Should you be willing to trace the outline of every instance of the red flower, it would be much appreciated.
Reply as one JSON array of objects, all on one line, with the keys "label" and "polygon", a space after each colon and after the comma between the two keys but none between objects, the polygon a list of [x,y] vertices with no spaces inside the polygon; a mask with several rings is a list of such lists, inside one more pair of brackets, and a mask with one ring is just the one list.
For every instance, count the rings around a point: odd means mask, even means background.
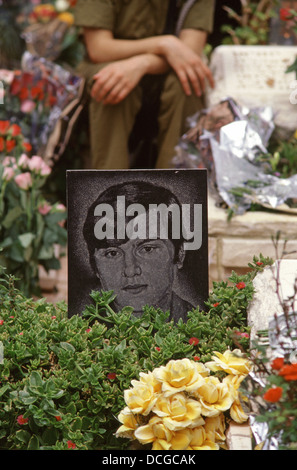
[{"label": "red flower", "polygon": [[91,332],[91,328],[87,328],[89,329],[86,329],[86,333],[90,333]]},{"label": "red flower", "polygon": [[68,440],[67,443],[68,449],[74,449],[76,448],[76,444],[74,443],[70,440]]},{"label": "red flower", "polygon": [[16,145],[16,144],[15,140],[11,139],[13,140],[7,140],[6,143],[6,148],[8,153],[9,153],[13,150]]},{"label": "red flower", "polygon": [[257,263],[256,261],[256,265],[261,266],[263,265],[263,262],[258,261]]},{"label": "red flower", "polygon": [[240,289],[238,290],[243,289],[246,287],[246,284],[243,282],[240,282],[236,284],[237,289]]},{"label": "red flower", "polygon": [[297,380],[297,363],[289,365],[284,365],[279,371],[279,375],[283,376],[286,381],[290,381]]},{"label": "red flower", "polygon": [[19,97],[21,101],[23,101],[27,99],[28,97],[28,89],[26,87],[22,87],[19,93]]},{"label": "red flower", "polygon": [[264,399],[272,403],[278,402],[282,396],[283,390],[281,387],[275,387],[268,389],[266,393],[263,396]]},{"label": "red flower", "polygon": [[279,15],[281,20],[284,21],[288,21],[291,17],[292,16],[289,9],[287,8],[280,8],[280,10]]},{"label": "red flower", "polygon": [[16,124],[12,124],[10,128],[12,135],[12,136],[16,136],[20,134],[21,132],[21,128],[20,126]]},{"label": "red flower", "polygon": [[31,144],[27,142],[23,142],[23,145],[22,143],[24,150],[27,150],[25,151],[29,152],[33,149],[32,148]]},{"label": "red flower", "polygon": [[39,86],[35,86],[31,88],[31,95],[32,99],[37,99],[42,100],[44,98],[44,94],[43,89]]},{"label": "red flower", "polygon": [[247,333],[242,332],[238,331],[237,331],[234,333],[238,336],[242,337],[249,338],[249,334]]},{"label": "red flower", "polygon": [[3,325],[4,321],[4,320],[1,319],[0,321],[0,325]]},{"label": "red flower", "polygon": [[275,358],[272,362],[271,367],[275,370],[279,370],[283,367],[284,363],[284,358]]},{"label": "red flower", "polygon": [[107,377],[109,380],[114,380],[116,377],[116,373],[109,373],[108,372]]},{"label": "red flower", "polygon": [[217,302],[213,304],[213,308],[214,307],[220,306],[218,305],[221,303]]},{"label": "red flower", "polygon": [[160,350],[161,352],[161,348],[157,346],[155,349],[159,352]]},{"label": "red flower", "polygon": [[5,146],[5,142],[4,138],[0,136],[0,152],[4,151]]},{"label": "red flower", "polygon": [[62,419],[62,417],[60,416],[55,416],[55,417],[57,421],[61,421]]},{"label": "red flower", "polygon": [[8,130],[10,126],[10,121],[6,120],[5,121],[1,120],[0,123],[0,134],[6,134],[6,133]]},{"label": "red flower", "polygon": [[197,345],[199,343],[199,339],[195,337],[191,337],[189,340],[189,344],[192,345]]},{"label": "red flower", "polygon": [[19,415],[17,418],[17,420],[18,424],[22,425],[27,424],[28,420],[28,418],[24,418],[23,415]]},{"label": "red flower", "polygon": [[195,361],[199,361],[200,359],[200,357],[196,356],[193,357],[193,358]]}]

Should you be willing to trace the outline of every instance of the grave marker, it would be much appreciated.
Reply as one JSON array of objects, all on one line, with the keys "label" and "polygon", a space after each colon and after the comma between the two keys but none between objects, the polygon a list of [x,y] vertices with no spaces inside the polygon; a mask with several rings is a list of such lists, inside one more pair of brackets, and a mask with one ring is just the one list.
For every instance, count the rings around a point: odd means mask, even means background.
[{"label": "grave marker", "polygon": [[68,242],[68,316],[82,313],[86,305],[92,304],[90,294],[92,290],[113,291],[116,296],[113,306],[116,312],[127,306],[133,306],[135,316],[141,316],[144,305],[149,305],[170,312],[170,318],[177,322],[180,317],[186,320],[187,312],[198,306],[205,308],[204,302],[208,297],[208,235],[207,212],[207,171],[198,169],[180,170],[67,170]]}]

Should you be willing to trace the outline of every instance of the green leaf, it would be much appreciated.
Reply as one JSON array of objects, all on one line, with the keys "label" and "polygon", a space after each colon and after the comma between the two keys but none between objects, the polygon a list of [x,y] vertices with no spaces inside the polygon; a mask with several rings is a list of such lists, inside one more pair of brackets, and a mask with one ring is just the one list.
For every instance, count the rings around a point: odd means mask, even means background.
[{"label": "green leaf", "polygon": [[33,387],[42,387],[43,385],[43,381],[38,371],[32,371],[30,378],[30,385]]},{"label": "green leaf", "polygon": [[18,430],[16,433],[16,438],[20,441],[26,444],[27,444],[31,436],[30,433],[25,430]]},{"label": "green leaf", "polygon": [[39,441],[37,436],[33,435],[30,440],[28,444],[28,450],[39,450]]},{"label": "green leaf", "polygon": [[38,259],[43,260],[48,260],[52,258],[53,258],[54,254],[54,247],[52,246],[46,246],[44,245],[39,252],[38,257]]},{"label": "green leaf", "polygon": [[69,343],[65,342],[61,342],[60,345],[63,349],[73,352],[75,352],[75,350],[74,346]]},{"label": "green leaf", "polygon": [[9,211],[3,221],[2,225],[7,229],[11,227],[13,223],[23,212],[22,208],[18,206],[16,207],[15,207]]},{"label": "green leaf", "polygon": [[18,236],[18,238],[23,248],[28,248],[31,244],[35,237],[36,236],[32,233],[28,232]]}]

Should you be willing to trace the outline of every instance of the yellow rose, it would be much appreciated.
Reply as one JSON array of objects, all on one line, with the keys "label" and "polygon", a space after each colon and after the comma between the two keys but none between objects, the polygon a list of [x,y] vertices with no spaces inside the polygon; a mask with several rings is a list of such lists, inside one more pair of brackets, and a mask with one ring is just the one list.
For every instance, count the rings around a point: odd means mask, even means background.
[{"label": "yellow rose", "polygon": [[151,387],[152,387],[155,393],[157,393],[161,392],[162,384],[157,380],[152,372],[147,372],[149,373],[141,373],[139,374],[140,380],[141,383],[146,384]]},{"label": "yellow rose", "polygon": [[229,374],[236,375],[246,375],[250,372],[251,368],[251,361],[246,358],[240,350],[235,350],[231,352],[230,350],[226,350],[223,355],[219,352],[214,352],[215,356],[212,357],[213,361],[206,363],[206,366],[214,372],[219,371],[223,371]]},{"label": "yellow rose", "polygon": [[201,406],[198,401],[187,397],[182,393],[178,393],[168,397],[162,396],[157,400],[152,410],[156,415],[163,418],[163,422],[166,427],[171,430],[174,431],[180,430],[186,428],[192,428],[205,423],[201,415]]},{"label": "yellow rose", "polygon": [[171,450],[186,450],[188,447],[190,443],[192,438],[192,434],[190,429],[184,429],[173,433],[171,440]]},{"label": "yellow rose", "polygon": [[166,366],[162,366],[154,370],[153,373],[156,379],[162,382],[162,390],[165,396],[169,396],[172,394],[183,391],[189,392],[189,393],[195,390],[203,383],[204,379],[199,373],[196,367],[195,362],[187,358],[179,360],[172,360],[168,362]]},{"label": "yellow rose", "polygon": [[205,430],[205,428],[201,426],[198,427],[190,430],[191,434],[191,440],[186,450],[219,450],[219,445],[215,443],[215,442],[208,439]]},{"label": "yellow rose", "polygon": [[153,385],[148,383],[144,383],[140,381],[133,380],[131,383],[133,387],[129,389],[124,391],[124,398],[127,405],[133,413],[137,414],[141,414],[145,416],[149,414],[157,399],[158,395],[155,391]]},{"label": "yellow rose", "polygon": [[206,377],[209,376],[210,372],[210,371],[203,363],[195,362],[195,367],[197,371],[202,377]]},{"label": "yellow rose", "polygon": [[232,389],[225,383],[221,383],[218,378],[214,377],[205,378],[205,384],[198,389],[195,393],[195,397],[198,398],[201,404],[201,414],[204,416],[217,416],[222,412],[228,410],[232,406],[235,396]]},{"label": "yellow rose", "polygon": [[223,382],[227,384],[229,388],[232,392],[234,396],[234,401],[230,409],[230,415],[232,419],[236,422],[240,424],[248,420],[248,416],[245,412],[242,407],[242,401],[247,401],[247,399],[243,396],[239,390],[241,383],[245,378],[245,376],[235,376],[229,375],[223,379]]},{"label": "yellow rose", "polygon": [[225,432],[226,428],[226,424],[225,417],[223,413],[220,413],[218,416],[205,418],[205,423],[204,427],[206,434],[206,438],[208,441],[215,442],[222,442],[226,440]]},{"label": "yellow rose", "polygon": [[135,437],[134,436],[134,432],[137,428],[139,424],[136,415],[134,415],[128,407],[125,407],[120,413],[118,417],[118,420],[122,423],[122,427],[121,425],[116,432],[116,437],[131,438]]},{"label": "yellow rose", "polygon": [[155,443],[155,447],[160,446],[164,449],[168,450],[171,446],[171,439],[173,435],[171,431],[164,425],[162,418],[155,416],[149,420],[148,424],[138,427],[135,431],[134,436],[140,443],[144,444]]},{"label": "yellow rose", "polygon": [[230,410],[230,415],[233,420],[237,423],[241,424],[247,421],[249,417],[244,411],[242,407],[241,403],[239,399],[238,399],[234,401]]}]

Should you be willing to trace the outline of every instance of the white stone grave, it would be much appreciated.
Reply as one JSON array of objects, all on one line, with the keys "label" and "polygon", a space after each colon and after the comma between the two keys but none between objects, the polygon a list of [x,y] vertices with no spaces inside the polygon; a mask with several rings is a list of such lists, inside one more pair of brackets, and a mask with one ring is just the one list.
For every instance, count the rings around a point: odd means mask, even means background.
[{"label": "white stone grave", "polygon": [[273,45],[261,46],[231,45],[222,45],[213,50],[210,65],[216,84],[214,89],[208,89],[206,96],[207,106],[212,106],[227,97],[231,97],[243,106],[254,107],[271,106],[275,114],[274,123],[281,128],[293,131],[297,129],[297,81],[294,72],[286,73],[287,68],[293,63],[297,55],[297,46],[277,46]]},{"label": "white stone grave", "polygon": [[[261,330],[268,330],[270,324],[273,320],[276,314],[279,318],[284,312],[282,303],[294,296],[294,287],[297,276],[297,260],[287,260],[283,259],[277,261],[273,266],[265,268],[263,272],[258,274],[253,281],[255,292],[253,300],[250,304],[248,312],[248,323],[251,328],[251,341],[256,338],[257,332]],[[292,301],[289,300],[290,307],[290,311],[297,311],[297,297]]]}]

